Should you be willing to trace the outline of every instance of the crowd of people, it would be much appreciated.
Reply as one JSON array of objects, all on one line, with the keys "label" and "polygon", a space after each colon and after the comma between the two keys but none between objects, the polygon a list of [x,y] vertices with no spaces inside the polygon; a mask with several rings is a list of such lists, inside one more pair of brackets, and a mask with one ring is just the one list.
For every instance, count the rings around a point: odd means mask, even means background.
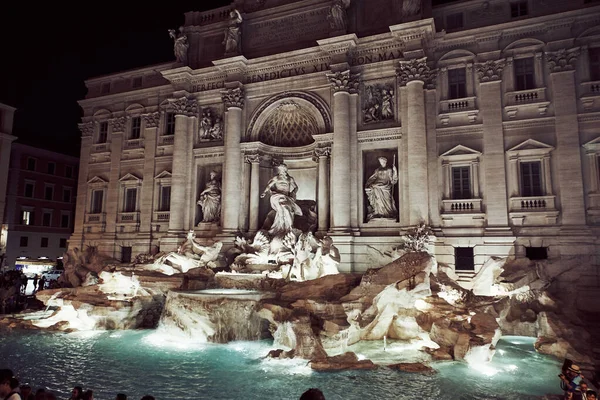
[{"label": "crowd of people", "polygon": [[569,360],[566,360],[563,366],[561,374],[558,375],[561,380],[561,387],[564,391],[564,400],[597,400],[598,396],[597,392],[590,389],[579,366],[573,363]]}]

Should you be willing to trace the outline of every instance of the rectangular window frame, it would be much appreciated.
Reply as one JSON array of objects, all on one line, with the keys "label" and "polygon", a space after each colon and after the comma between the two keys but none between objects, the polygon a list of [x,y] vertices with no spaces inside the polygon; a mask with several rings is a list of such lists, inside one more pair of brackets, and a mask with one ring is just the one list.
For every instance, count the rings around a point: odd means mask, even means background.
[{"label": "rectangular window frame", "polygon": [[534,57],[523,57],[514,59],[514,83],[516,91],[531,90],[536,88],[535,77],[535,62]]},{"label": "rectangular window frame", "polygon": [[103,121],[99,123],[98,133],[97,144],[102,144],[107,142],[108,136],[108,121]]},{"label": "rectangular window frame", "polygon": [[544,196],[543,168],[541,161],[534,160],[528,161],[519,161],[520,193],[521,197],[537,197]]},{"label": "rectangular window frame", "polygon": [[123,212],[127,213],[136,212],[137,210],[137,203],[138,187],[125,187],[124,189]]},{"label": "rectangular window frame", "polygon": [[451,100],[465,98],[467,97],[467,83],[466,68],[456,68],[448,69],[448,99]]},{"label": "rectangular window frame", "polygon": [[171,112],[167,112],[165,115],[165,135],[174,135],[175,133],[175,113]]},{"label": "rectangular window frame", "polygon": [[[460,200],[469,199],[473,198],[472,194],[471,173],[471,166],[467,165],[451,165],[451,195],[453,200]],[[458,172],[460,176],[456,176]]]},{"label": "rectangular window frame", "polygon": [[93,214],[99,214],[103,212],[104,202],[104,189],[93,189],[91,195],[90,213]]},{"label": "rectangular window frame", "polygon": [[160,185],[159,192],[159,211],[170,211],[171,197],[171,185]]},{"label": "rectangular window frame", "polygon": [[131,139],[139,139],[141,136],[141,117],[139,116],[135,116],[137,117],[132,117],[131,122],[130,140]]}]

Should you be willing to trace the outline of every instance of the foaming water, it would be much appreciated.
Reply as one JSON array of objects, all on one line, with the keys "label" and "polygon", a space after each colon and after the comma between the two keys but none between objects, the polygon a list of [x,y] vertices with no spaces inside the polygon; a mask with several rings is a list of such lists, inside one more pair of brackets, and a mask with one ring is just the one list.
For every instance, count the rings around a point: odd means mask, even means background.
[{"label": "foaming water", "polygon": [[[235,342],[229,344],[197,343],[170,338],[152,331],[103,331],[81,334],[26,332],[8,334],[0,337],[0,368],[10,367],[17,373],[23,382],[31,384],[33,388],[46,387],[58,394],[58,398],[68,398],[72,386],[79,385],[94,390],[94,398],[100,400],[112,400],[117,392],[127,393],[129,398],[136,399],[150,393],[159,400],[204,399],[218,400],[255,399],[298,399],[303,391],[310,387],[320,387],[328,400],[379,399],[532,399],[548,393],[560,393],[556,376],[560,368],[560,362],[550,357],[538,354],[533,349],[532,340],[521,338],[500,339],[493,362],[486,365],[487,369],[456,362],[433,363],[436,374],[411,374],[384,368],[373,371],[347,371],[332,373],[319,373],[312,371],[305,360],[280,360],[263,358],[274,347],[271,341]],[[383,351],[371,344],[364,349],[364,357],[369,357],[369,346],[374,353]],[[400,352],[394,362],[404,362]],[[387,342],[394,350],[394,342]]]}]

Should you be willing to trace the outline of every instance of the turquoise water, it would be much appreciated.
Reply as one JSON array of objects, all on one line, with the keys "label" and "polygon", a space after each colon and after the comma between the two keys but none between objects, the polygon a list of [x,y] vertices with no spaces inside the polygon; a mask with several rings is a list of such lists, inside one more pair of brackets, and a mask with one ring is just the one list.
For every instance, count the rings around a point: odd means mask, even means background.
[{"label": "turquoise water", "polygon": [[252,399],[275,400],[298,399],[303,391],[310,387],[320,387],[327,400],[406,399],[533,399],[548,393],[560,394],[557,375],[561,362],[551,357],[538,354],[533,350],[533,339],[512,337],[502,338],[492,362],[484,366],[470,367],[464,363],[448,362],[432,364],[438,373],[430,375],[406,373],[383,368],[373,371],[352,371],[321,373],[311,371],[304,360],[276,360],[263,358],[273,346],[271,341],[251,342],[238,342],[227,344],[185,344],[180,341],[174,342],[154,331],[105,331],[89,333],[54,333],[24,332],[5,334],[0,338],[0,368],[12,368],[23,383],[30,383],[34,389],[45,387],[57,393],[59,398],[68,398],[72,387],[77,385],[93,390],[95,400],[112,400],[118,392],[125,392],[131,400],[136,400],[149,393],[159,400],[204,399],[219,400]]}]

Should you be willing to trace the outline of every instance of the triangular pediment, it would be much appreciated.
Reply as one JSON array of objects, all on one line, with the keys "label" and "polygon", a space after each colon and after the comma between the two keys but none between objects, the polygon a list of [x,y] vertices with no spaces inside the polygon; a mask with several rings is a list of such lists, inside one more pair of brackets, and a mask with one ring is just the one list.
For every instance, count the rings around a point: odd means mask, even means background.
[{"label": "triangular pediment", "polygon": [[599,151],[600,149],[600,136],[584,144],[583,146],[586,150],[595,151]]},{"label": "triangular pediment", "polygon": [[539,141],[532,139],[527,139],[527,140],[508,150],[508,152],[512,152],[527,151],[533,150],[550,151],[554,149],[554,147]]},{"label": "triangular pediment", "polygon": [[140,182],[141,180],[140,178],[130,173],[128,173],[118,180],[121,182]]},{"label": "triangular pediment", "polygon": [[468,147],[459,144],[451,149],[442,154],[441,157],[464,156],[472,155],[473,156],[480,156],[482,153],[478,151]]},{"label": "triangular pediment", "polygon": [[170,172],[166,170],[163,171],[157,175],[156,175],[154,179],[170,179],[172,176],[171,172]]},{"label": "triangular pediment", "polygon": [[95,176],[86,182],[89,184],[93,184],[98,185],[107,184],[108,182],[102,178],[98,176]]}]

